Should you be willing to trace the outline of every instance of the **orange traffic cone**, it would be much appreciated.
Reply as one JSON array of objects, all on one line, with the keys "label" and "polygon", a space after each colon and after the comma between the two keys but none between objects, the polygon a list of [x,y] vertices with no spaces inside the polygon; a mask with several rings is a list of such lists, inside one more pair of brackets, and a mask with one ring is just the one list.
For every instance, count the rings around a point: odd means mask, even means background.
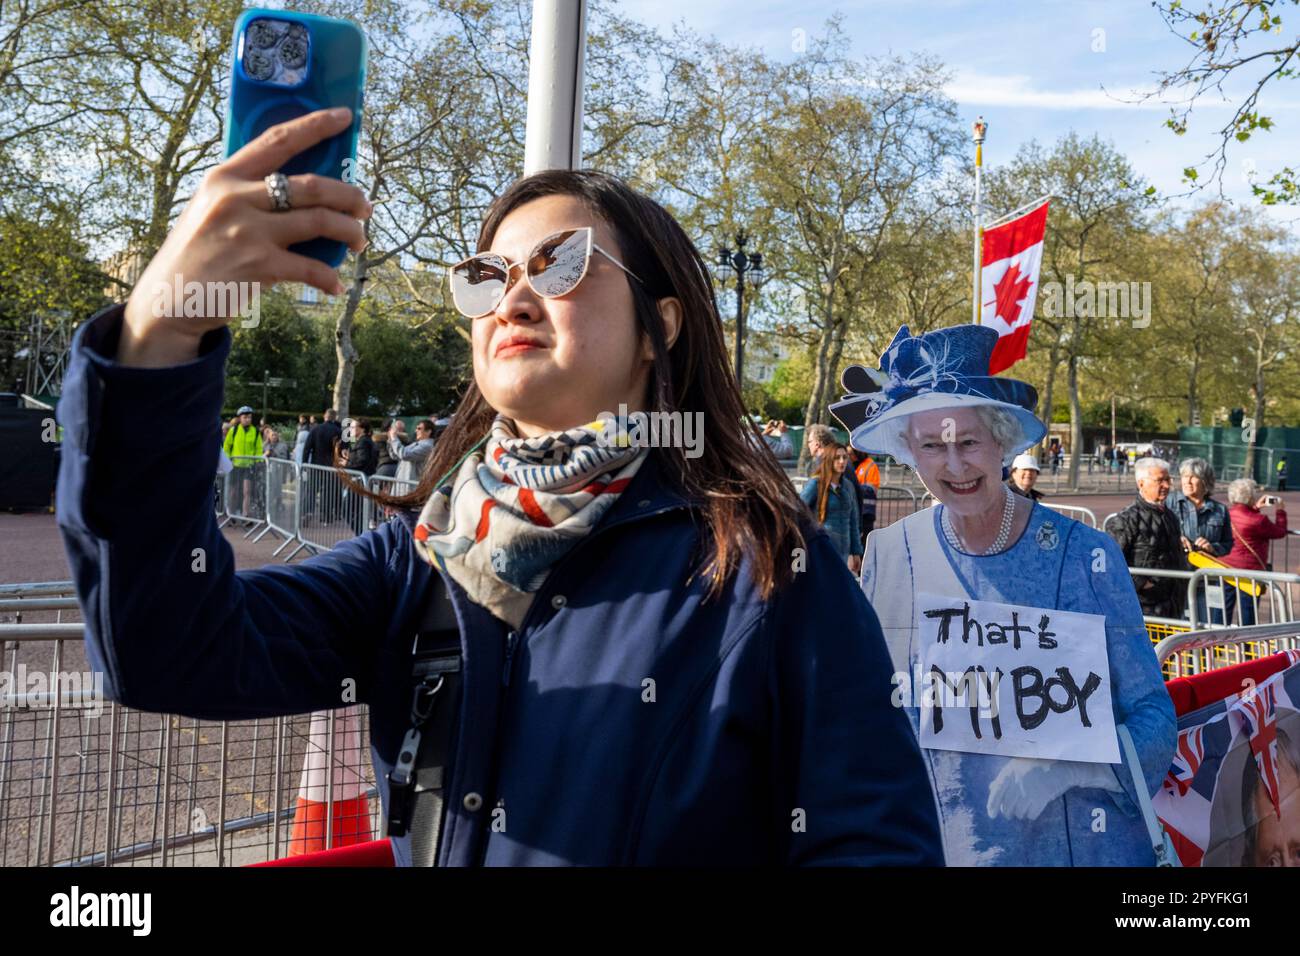
[{"label": "orange traffic cone", "polygon": [[[329,846],[340,847],[372,841],[370,812],[360,739],[358,718],[353,707],[336,711],[313,713],[287,856],[296,856],[325,849]],[[334,723],[332,775],[329,770],[329,727],[331,717]],[[332,789],[327,788],[327,781],[332,777]]]}]

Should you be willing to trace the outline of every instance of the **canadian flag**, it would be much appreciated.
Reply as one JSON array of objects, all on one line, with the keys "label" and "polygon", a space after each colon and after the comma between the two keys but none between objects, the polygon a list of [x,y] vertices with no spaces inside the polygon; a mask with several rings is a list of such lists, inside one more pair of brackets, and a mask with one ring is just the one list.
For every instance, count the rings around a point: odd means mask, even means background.
[{"label": "canadian flag", "polygon": [[991,356],[989,373],[995,374],[1009,367],[1025,356],[1035,305],[1049,202],[1045,199],[1041,204],[1023,215],[986,231],[983,238],[982,263],[982,296],[980,324],[994,328],[1000,336]]}]

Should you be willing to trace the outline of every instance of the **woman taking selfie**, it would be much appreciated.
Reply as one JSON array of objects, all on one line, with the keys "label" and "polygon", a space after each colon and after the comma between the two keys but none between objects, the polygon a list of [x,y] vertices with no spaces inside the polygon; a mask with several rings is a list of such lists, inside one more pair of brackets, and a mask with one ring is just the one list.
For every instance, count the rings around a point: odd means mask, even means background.
[{"label": "woman taking selfie", "polygon": [[[155,319],[148,304],[154,286],[182,273],[187,281],[303,281],[332,294],[344,291],[334,270],[288,251],[288,245],[321,234],[361,248],[368,205],[358,189],[337,181],[289,176],[290,210],[274,211],[263,178],[349,121],[322,111],[270,130],[209,173],[126,305],[104,311],[79,329],[60,413],[69,434],[59,486],[59,515],[86,619],[88,651],[115,699],[134,707],[219,720],[337,708],[350,687],[370,707],[373,759],[387,813],[396,790],[387,779],[412,723],[412,637],[458,630],[458,670],[438,660],[424,700],[436,701],[443,676],[459,675],[459,703],[447,744],[438,864],[939,864],[937,823],[918,750],[903,713],[890,705],[889,659],[876,619],[825,534],[812,527],[780,467],[734,427],[745,413],[727,359],[707,268],[678,224],[657,204],[602,173],[551,171],[516,181],[487,211],[474,257],[450,270],[455,306],[472,319],[473,380],[408,504],[419,508],[300,564],[239,571],[211,513],[214,429],[231,339],[223,318]],[[606,411],[702,411],[706,433],[701,456],[622,443]],[[393,840],[399,864],[426,863],[431,840],[416,811],[412,835]],[[169,518],[142,528],[127,505],[145,489]],[[388,613],[379,627],[372,611],[377,595]],[[134,423],[158,422],[146,441]]]}]

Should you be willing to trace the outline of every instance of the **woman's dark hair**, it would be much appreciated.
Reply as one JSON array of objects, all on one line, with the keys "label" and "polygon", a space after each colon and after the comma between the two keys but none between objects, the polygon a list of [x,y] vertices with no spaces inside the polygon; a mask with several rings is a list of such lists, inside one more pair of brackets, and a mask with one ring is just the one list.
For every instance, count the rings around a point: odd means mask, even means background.
[{"label": "woman's dark hair", "polygon": [[[667,210],[612,175],[592,170],[546,170],[517,180],[490,206],[478,235],[477,252],[487,249],[505,216],[528,202],[551,195],[574,196],[611,227],[617,239],[619,257],[643,282],[629,279],[637,322],[653,347],[654,360],[650,378],[649,411],[704,413],[704,437],[700,457],[687,458],[681,448],[655,448],[649,453],[665,456],[663,471],[704,511],[706,528],[699,572],[709,579],[710,593],[716,595],[746,555],[752,563],[754,583],[765,598],[792,578],[791,551],[804,545],[799,516],[806,514],[790,482],[748,418],[728,358],[710,272],[694,244]],[[392,507],[422,507],[439,482],[488,431],[496,414],[472,380],[433,452],[415,491],[403,496],[373,496]],[[675,296],[682,304],[681,328],[670,350],[657,300]]]},{"label": "woman's dark hair", "polygon": [[844,445],[832,439],[823,443],[817,473],[815,477],[818,483],[817,504],[815,512],[819,522],[825,523],[828,502],[832,489],[838,485],[841,477],[835,470],[835,459],[838,452],[847,449]]}]

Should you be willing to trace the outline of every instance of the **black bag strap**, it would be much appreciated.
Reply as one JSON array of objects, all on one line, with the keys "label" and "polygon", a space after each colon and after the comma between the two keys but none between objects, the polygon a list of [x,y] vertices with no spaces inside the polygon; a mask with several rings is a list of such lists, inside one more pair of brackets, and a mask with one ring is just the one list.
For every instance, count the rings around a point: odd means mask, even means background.
[{"label": "black bag strap", "polygon": [[436,575],[435,584],[413,645],[411,725],[403,741],[398,759],[388,776],[390,790],[388,831],[391,836],[410,834],[412,866],[435,866],[445,812],[446,769],[459,709],[461,689],[461,650],[460,633],[445,583]]}]

